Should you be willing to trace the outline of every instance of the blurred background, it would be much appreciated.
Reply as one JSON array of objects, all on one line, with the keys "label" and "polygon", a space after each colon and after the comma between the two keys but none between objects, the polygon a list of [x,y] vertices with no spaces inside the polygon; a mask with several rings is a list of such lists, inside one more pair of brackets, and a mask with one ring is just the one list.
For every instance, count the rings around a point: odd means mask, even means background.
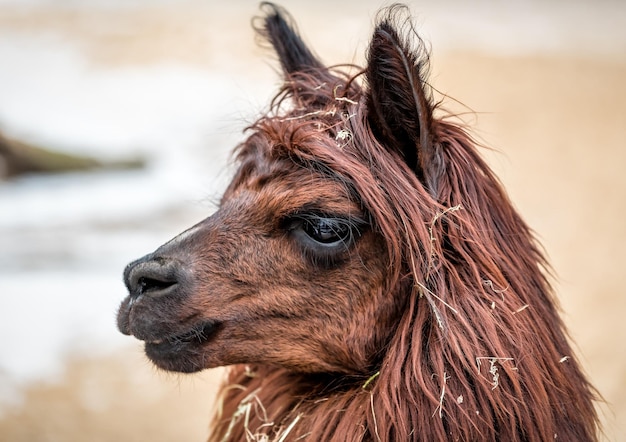
[{"label": "blurred background", "polygon": [[[126,293],[120,276],[126,263],[149,252],[185,228],[211,214],[230,175],[229,152],[243,136],[241,130],[265,110],[279,83],[272,55],[256,46],[249,22],[258,11],[257,1],[139,0],[0,0],[0,441],[204,441],[221,370],[211,370],[188,377],[157,372],[144,357],[140,343],[116,331],[116,308]],[[477,137],[495,150],[485,152],[517,206],[544,244],[558,276],[556,283],[565,318],[585,369],[607,402],[601,408],[607,440],[626,441],[626,307],[624,262],[626,193],[626,1],[409,1],[422,36],[433,48],[431,84],[465,105],[449,100],[449,107],[464,112]],[[361,62],[379,1],[284,0],[307,40],[326,63]]]}]

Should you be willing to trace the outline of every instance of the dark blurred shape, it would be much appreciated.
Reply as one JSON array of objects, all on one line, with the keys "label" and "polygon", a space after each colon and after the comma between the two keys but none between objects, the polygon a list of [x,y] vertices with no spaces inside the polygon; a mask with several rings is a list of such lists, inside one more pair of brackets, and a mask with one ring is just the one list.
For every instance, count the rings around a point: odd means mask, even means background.
[{"label": "dark blurred shape", "polygon": [[62,173],[91,170],[110,169],[116,169],[120,170],[141,168],[145,166],[145,160],[141,158],[133,158],[111,161],[104,161],[91,157],[59,152],[7,137],[0,133],[0,179],[7,179],[26,174],[51,173]]}]

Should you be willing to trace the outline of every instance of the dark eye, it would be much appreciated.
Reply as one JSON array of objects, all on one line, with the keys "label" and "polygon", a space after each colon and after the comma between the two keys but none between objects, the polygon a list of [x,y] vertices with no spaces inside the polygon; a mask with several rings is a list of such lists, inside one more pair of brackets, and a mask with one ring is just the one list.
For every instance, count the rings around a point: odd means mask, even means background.
[{"label": "dark eye", "polygon": [[324,245],[337,245],[340,243],[348,243],[352,234],[351,226],[348,221],[335,218],[330,218],[317,217],[310,219],[304,219],[301,226],[302,231],[313,240]]},{"label": "dark eye", "polygon": [[324,256],[335,255],[348,249],[361,234],[361,228],[365,226],[365,222],[357,218],[337,216],[313,213],[299,213],[287,218],[285,226],[295,240],[309,253],[320,256]]}]

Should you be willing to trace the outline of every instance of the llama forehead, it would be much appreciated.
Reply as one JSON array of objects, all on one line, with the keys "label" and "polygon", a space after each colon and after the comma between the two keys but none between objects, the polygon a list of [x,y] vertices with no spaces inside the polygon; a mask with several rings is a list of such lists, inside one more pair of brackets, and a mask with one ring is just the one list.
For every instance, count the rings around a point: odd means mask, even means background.
[{"label": "llama forehead", "polygon": [[256,144],[243,149],[239,158],[240,166],[232,185],[226,194],[222,204],[232,201],[232,204],[249,206],[249,210],[264,212],[270,217],[277,218],[290,214],[308,211],[313,211],[331,214],[340,214],[362,216],[360,204],[343,177],[327,168],[325,170],[312,159],[305,164],[298,156],[297,147],[289,145],[276,146],[269,139],[262,143],[257,140],[248,141]]}]

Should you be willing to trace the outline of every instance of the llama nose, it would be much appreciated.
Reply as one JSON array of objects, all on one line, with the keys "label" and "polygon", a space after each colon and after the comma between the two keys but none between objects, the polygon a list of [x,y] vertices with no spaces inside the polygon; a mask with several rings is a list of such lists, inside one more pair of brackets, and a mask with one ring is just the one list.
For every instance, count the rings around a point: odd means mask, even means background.
[{"label": "llama nose", "polygon": [[176,291],[179,280],[180,268],[180,262],[169,258],[155,257],[149,255],[129,264],[124,271],[124,281],[131,297],[136,298],[142,295],[153,297],[158,297],[166,295]]}]

